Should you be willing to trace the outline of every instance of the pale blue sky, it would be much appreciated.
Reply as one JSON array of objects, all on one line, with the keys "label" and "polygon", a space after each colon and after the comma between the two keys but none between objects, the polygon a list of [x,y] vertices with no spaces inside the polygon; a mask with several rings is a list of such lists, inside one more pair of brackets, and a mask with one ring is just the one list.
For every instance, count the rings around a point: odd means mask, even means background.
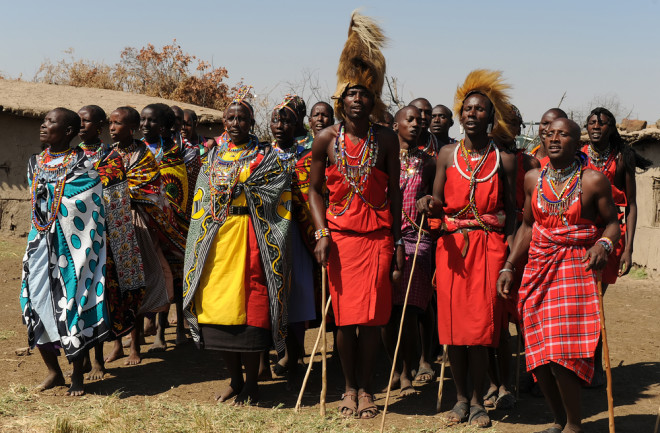
[{"label": "pale blue sky", "polygon": [[269,92],[275,100],[288,91],[287,82],[300,82],[306,69],[316,77],[328,96],[334,91],[337,61],[346,38],[351,10],[362,5],[364,13],[378,19],[391,41],[384,52],[388,63],[388,75],[398,78],[405,101],[424,95],[433,103],[451,105],[456,87],[473,68],[501,69],[509,83],[513,85],[512,100],[521,110],[526,120],[537,120],[545,109],[555,106],[566,91],[562,108],[584,110],[595,99],[617,99],[626,112],[632,111],[632,116],[655,122],[660,116],[660,0],[601,1],[563,0],[542,3],[535,1],[451,1],[405,2],[366,0],[360,3],[338,0],[325,2],[267,1],[121,1],[112,2],[28,1],[5,3],[0,21],[4,39],[0,53],[0,74],[31,79],[45,57],[55,61],[65,56],[64,49],[73,48],[76,56],[111,63],[116,62],[125,46],[141,47],[150,42],[159,47],[176,38],[183,50],[228,69],[230,86],[242,78],[260,93]]}]

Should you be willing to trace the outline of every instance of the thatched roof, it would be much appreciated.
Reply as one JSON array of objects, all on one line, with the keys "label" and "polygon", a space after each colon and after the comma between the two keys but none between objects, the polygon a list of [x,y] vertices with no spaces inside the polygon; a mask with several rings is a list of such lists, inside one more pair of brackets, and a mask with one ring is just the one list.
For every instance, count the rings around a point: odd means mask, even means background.
[{"label": "thatched roof", "polygon": [[[645,144],[660,144],[660,129],[652,127],[648,127],[639,131],[629,132],[618,130],[624,142],[632,146],[635,146]],[[581,137],[581,142],[584,144],[588,144],[589,140],[587,132],[583,130]]]},{"label": "thatched roof", "polygon": [[197,112],[200,124],[221,124],[223,112],[217,110],[160,98],[138,94],[104,89],[86,88],[11,80],[0,79],[0,111],[7,112],[20,116],[42,118],[52,109],[59,106],[65,107],[76,111],[85,105],[95,104],[103,108],[108,114],[120,106],[132,106],[139,111],[148,104],[161,102],[170,105],[176,105],[184,109],[191,109]]}]

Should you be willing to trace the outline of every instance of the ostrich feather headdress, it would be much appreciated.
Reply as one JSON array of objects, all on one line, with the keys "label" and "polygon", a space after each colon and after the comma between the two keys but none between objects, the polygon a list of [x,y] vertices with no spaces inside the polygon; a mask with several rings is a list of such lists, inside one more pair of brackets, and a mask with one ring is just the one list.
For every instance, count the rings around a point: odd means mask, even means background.
[{"label": "ostrich feather headdress", "polygon": [[345,118],[345,113],[342,98],[348,88],[356,86],[362,86],[369,90],[374,96],[374,107],[371,114],[376,118],[381,118],[387,108],[381,99],[381,94],[384,83],[386,67],[386,62],[381,50],[385,46],[386,38],[380,26],[371,18],[363,15],[356,10],[352,12],[347,39],[340,57],[337,73],[337,87],[333,96],[335,111],[338,117]]},{"label": "ostrich feather headdress", "polygon": [[455,96],[454,105],[454,114],[460,119],[463,104],[466,98],[471,95],[477,93],[486,96],[492,103],[494,110],[494,122],[492,131],[490,135],[497,144],[503,144],[511,142],[514,138],[514,126],[517,121],[514,113],[507,93],[512,87],[504,82],[500,71],[482,69],[478,69],[470,72],[461,86],[458,86]]}]

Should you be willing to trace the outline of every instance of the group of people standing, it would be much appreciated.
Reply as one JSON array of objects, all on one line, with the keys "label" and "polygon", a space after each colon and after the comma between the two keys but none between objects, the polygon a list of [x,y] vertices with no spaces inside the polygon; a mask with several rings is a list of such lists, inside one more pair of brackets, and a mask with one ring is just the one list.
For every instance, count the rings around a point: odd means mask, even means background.
[{"label": "group of people standing", "polygon": [[[32,225],[23,267],[21,303],[30,345],[38,347],[49,372],[42,389],[65,385],[56,357],[60,349],[74,365],[69,395],[82,395],[84,372],[92,379],[103,378],[104,364],[123,357],[122,337],[131,334],[127,364],[139,364],[143,330],[156,332],[152,350],[163,350],[170,303],[175,307],[176,343],[186,342],[184,319],[198,347],[222,352],[231,381],[216,397],[218,401],[258,402],[258,383],[268,351],[274,347],[282,357],[273,370],[289,373],[289,387],[297,384],[296,372],[308,323],[319,318],[327,301],[318,295],[322,272],[327,272],[338,353],[346,383],[339,410],[344,415],[370,419],[379,413],[373,399],[373,367],[382,344],[393,359],[398,324],[407,298],[401,356],[396,361],[395,383],[404,395],[416,392],[412,382],[434,380],[431,345],[436,331],[439,344],[446,345],[458,401],[448,415],[449,422],[490,426],[486,405],[509,409],[516,402],[509,390],[509,321],[519,324],[524,337],[527,369],[533,372],[555,418],[546,432],[581,432],[580,387],[603,375],[599,355],[600,323],[595,271],[602,271],[602,283],[611,283],[630,269],[636,217],[634,172],[646,163],[621,141],[611,112],[598,107],[586,120],[590,143],[580,149],[580,127],[557,108],[544,113],[539,129],[539,145],[530,152],[515,149],[523,118],[507,97],[508,88],[497,71],[475,70],[457,90],[453,110],[466,136],[458,141],[449,137],[452,110],[419,97],[398,111],[390,127],[381,95],[386,62],[380,50],[385,39],[379,27],[367,17],[354,12],[339,66],[334,107],[324,101],[313,105],[305,128],[306,106],[301,97],[288,95],[273,109],[270,124],[275,141],[263,144],[251,131],[255,121],[248,88],[242,88],[224,111],[224,133],[212,139],[197,134],[195,112],[151,103],[139,113],[131,107],[118,107],[107,118],[113,144],[102,143],[99,137],[107,116],[97,105],[84,106],[78,113],[59,107],[47,114],[39,134],[45,150],[29,160],[28,177],[32,195]],[[103,357],[103,341],[115,341],[109,356]],[[83,140],[77,147],[69,147],[76,134]]]}]

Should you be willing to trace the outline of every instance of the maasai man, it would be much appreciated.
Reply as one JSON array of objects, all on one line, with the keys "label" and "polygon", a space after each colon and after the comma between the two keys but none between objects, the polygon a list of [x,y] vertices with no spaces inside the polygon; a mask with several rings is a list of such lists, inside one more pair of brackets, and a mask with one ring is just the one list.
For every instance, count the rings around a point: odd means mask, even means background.
[{"label": "maasai man", "polygon": [[215,141],[211,138],[199,135],[197,131],[198,121],[198,117],[194,110],[185,109],[181,132],[184,148],[192,147],[197,149],[200,156],[203,156],[208,150],[216,145]]},{"label": "maasai man", "polygon": [[424,98],[418,98],[411,101],[409,105],[417,107],[420,111],[421,115],[421,131],[418,140],[418,147],[426,153],[430,155],[437,155],[439,148],[439,146],[435,135],[429,132],[429,127],[431,122],[432,112],[432,107],[429,101]]},{"label": "maasai man", "polygon": [[80,148],[70,148],[70,142],[79,132],[81,121],[76,112],[63,108],[56,108],[47,114],[40,128],[40,142],[46,146],[45,151],[31,157],[28,164],[28,181],[32,196],[32,222],[24,258],[20,298],[23,320],[27,326],[29,347],[37,346],[48,371],[46,379],[38,386],[39,391],[66,384],[58,362],[59,348],[63,349],[68,360],[74,364],[68,395],[79,396],[84,394],[83,383],[83,359],[90,348],[107,337],[110,330],[105,302],[105,269],[106,263],[105,212],[103,207],[101,182],[91,163]]},{"label": "maasai man", "polygon": [[538,127],[538,143],[530,150],[529,154],[539,160],[543,167],[547,162],[547,155],[545,147],[545,132],[550,124],[555,120],[559,118],[567,118],[566,112],[559,108],[551,108],[544,113]]},{"label": "maasai man", "polygon": [[[144,142],[133,139],[133,132],[141,126],[140,114],[132,107],[120,107],[110,115],[110,135],[116,143],[113,148],[122,158],[122,162],[128,181],[131,203],[131,216],[143,265],[145,280],[145,294],[136,319],[136,325],[131,332],[131,343],[129,356],[125,362],[126,366],[141,363],[139,342],[144,314],[166,311],[168,307],[172,288],[167,286],[172,282],[171,272],[163,251],[177,250],[183,252],[185,248],[185,240],[175,226],[161,180],[161,173],[155,158]],[[106,363],[124,356],[121,345],[117,342]],[[142,128],[143,133],[149,130]],[[147,117],[151,117],[151,113],[147,113]]]},{"label": "maasai man", "polygon": [[331,105],[324,101],[320,101],[312,106],[309,117],[309,122],[311,133],[315,135],[325,128],[334,124],[334,111]]},{"label": "maasai man", "polygon": [[[162,187],[166,196],[173,218],[174,225],[185,240],[187,233],[191,208],[191,189],[188,180],[188,168],[185,163],[183,155],[171,136],[171,131],[175,121],[175,114],[166,104],[159,103],[147,105],[141,112],[141,128],[144,135],[143,140],[156,159],[161,176]],[[183,258],[178,248],[162,251],[165,261],[162,265],[170,300],[174,302],[178,313],[177,317],[176,344],[182,344],[187,340],[183,323],[181,290],[183,274]],[[150,350],[159,351],[166,349],[164,337],[165,329],[168,323],[167,314],[160,314],[157,322],[156,337]],[[194,165],[199,165],[199,155]]]},{"label": "maasai man", "polygon": [[[372,369],[378,352],[380,328],[388,322],[391,311],[391,295],[390,268],[395,247],[398,269],[403,269],[404,242],[401,236],[401,203],[397,136],[389,129],[370,123],[370,113],[379,119],[386,108],[380,97],[384,81],[385,61],[381,51],[385,38],[377,23],[356,11],[352,14],[348,39],[341,54],[338,71],[338,85],[335,94],[335,112],[341,123],[325,129],[315,137],[312,153],[311,183],[309,195],[317,242],[315,253],[318,263],[328,267],[329,290],[332,300],[335,322],[338,327],[337,346],[345,378],[345,389],[340,407],[341,414],[372,419],[378,412],[371,393]],[[327,214],[323,196],[323,187],[326,177],[329,200]]]},{"label": "maasai man", "polygon": [[[599,171],[605,175],[611,183],[614,203],[618,210],[618,216],[621,229],[619,241],[614,246],[614,251],[602,273],[603,295],[607,289],[608,285],[616,282],[618,276],[623,276],[629,272],[632,264],[632,255],[637,216],[635,167],[646,169],[652,164],[647,160],[637,155],[632,148],[624,143],[617,130],[615,118],[610,111],[602,107],[594,108],[588,117],[586,126],[590,144],[583,146],[582,151],[588,155],[588,168]],[[605,375],[602,366],[602,342],[600,342],[596,352],[596,372],[592,386],[603,386],[606,382]]]},{"label": "maasai man", "polygon": [[109,151],[109,145],[103,143],[100,137],[103,128],[107,120],[105,111],[100,107],[96,105],[88,105],[81,108],[78,113],[81,121],[79,136],[82,141],[78,146],[82,148],[89,160],[94,164],[107,155]]},{"label": "maasai man", "polygon": [[92,362],[92,368],[88,376],[89,380],[102,379],[105,372],[105,360],[111,361],[123,356],[121,337],[131,332],[135,325],[145,292],[145,282],[144,269],[133,218],[128,175],[119,146],[127,147],[133,143],[132,130],[137,129],[139,122],[139,114],[133,109],[133,124],[130,123],[127,113],[121,110],[114,110],[110,117],[110,134],[114,142],[108,153],[95,164],[103,185],[103,197],[106,214],[107,254],[106,267],[106,304],[108,308],[111,330],[108,340],[115,340],[113,351],[106,359],[103,355],[103,343],[98,344],[95,348],[95,357]]},{"label": "maasai man", "polygon": [[[466,137],[458,143],[443,146],[438,155],[433,195],[422,198],[418,203],[419,210],[441,219],[442,236],[438,239],[436,254],[436,270],[439,343],[449,345],[448,354],[457,391],[457,402],[448,415],[449,422],[458,423],[466,420],[481,427],[490,426],[490,420],[483,406],[482,392],[488,365],[488,347],[495,347],[499,342],[501,311],[502,306],[496,291],[497,273],[504,263],[507,251],[507,238],[512,238],[515,227],[514,193],[515,189],[515,155],[501,151],[495,143],[509,142],[513,137],[510,105],[505,91],[510,87],[502,81],[499,71],[475,70],[468,75],[465,82],[456,92],[454,110],[465,130]],[[468,393],[468,375],[472,380],[472,390]]]},{"label": "maasai man", "polygon": [[272,113],[270,127],[275,139],[273,145],[293,167],[292,190],[294,197],[294,218],[292,219],[290,253],[293,258],[292,269],[292,276],[288,310],[289,329],[286,339],[286,351],[273,369],[278,376],[288,372],[287,388],[292,390],[297,382],[298,361],[304,354],[304,344],[305,322],[316,319],[314,285],[314,261],[312,256],[313,244],[310,245],[309,234],[312,230],[308,231],[311,222],[306,198],[309,182],[309,165],[303,160],[298,167],[299,161],[309,155],[311,160],[311,151],[305,147],[305,142],[294,139],[299,112],[295,108],[297,95],[287,95],[282,103],[275,107]]},{"label": "maasai man", "polygon": [[[545,433],[582,432],[580,405],[581,382],[589,383],[594,372],[594,353],[600,334],[599,307],[595,271],[604,267],[620,234],[610,183],[602,173],[586,168],[582,156],[576,156],[580,138],[580,128],[574,121],[561,118],[551,123],[546,132],[546,148],[550,162],[542,169],[532,169],[525,176],[525,199],[523,224],[518,231],[511,252],[502,269],[497,283],[499,295],[509,298],[515,289],[512,282],[523,257],[529,250],[529,259],[525,268],[519,294],[519,311],[522,319],[527,371],[533,371],[554,416],[553,424]],[[600,231],[596,226],[597,219],[607,225],[599,240]]]},{"label": "maasai man", "polygon": [[449,137],[449,130],[454,124],[451,111],[449,108],[444,105],[439,104],[434,107],[431,114],[430,131],[435,137],[439,147],[456,142],[454,138]]},{"label": "maasai man", "polygon": [[[405,263],[402,271],[401,284],[394,285],[393,296],[393,313],[389,323],[384,329],[385,344],[391,357],[393,357],[407,286],[410,276],[418,236],[420,219],[415,205],[417,197],[430,191],[423,191],[422,174],[426,164],[432,163],[433,157],[419,150],[417,146],[419,134],[421,130],[421,114],[415,106],[407,106],[398,111],[395,116],[395,127],[398,137],[400,149],[400,186],[402,197],[402,216],[401,223],[405,252]],[[425,221],[420,242],[403,326],[400,357],[397,362],[393,384],[400,384],[401,395],[415,394],[412,382],[411,370],[416,367],[416,355],[419,338],[418,319],[426,311],[433,292],[432,281],[433,268],[432,259],[433,242],[428,231],[428,226]],[[419,371],[424,370],[424,374],[434,374],[431,365],[420,365]]]},{"label": "maasai man", "polygon": [[[224,112],[225,130],[217,146],[209,151],[197,182],[193,212],[186,250],[184,289],[184,313],[195,341],[200,348],[221,351],[231,378],[230,385],[215,396],[218,401],[225,401],[236,395],[235,404],[258,401],[258,378],[260,354],[273,344],[278,352],[284,351],[287,323],[287,310],[291,267],[288,246],[291,226],[290,203],[282,203],[282,196],[290,192],[291,171],[279,153],[267,145],[259,145],[258,138],[250,133],[254,120],[252,107],[244,100],[250,88],[243,88]],[[243,379],[242,365],[247,375]]]}]

